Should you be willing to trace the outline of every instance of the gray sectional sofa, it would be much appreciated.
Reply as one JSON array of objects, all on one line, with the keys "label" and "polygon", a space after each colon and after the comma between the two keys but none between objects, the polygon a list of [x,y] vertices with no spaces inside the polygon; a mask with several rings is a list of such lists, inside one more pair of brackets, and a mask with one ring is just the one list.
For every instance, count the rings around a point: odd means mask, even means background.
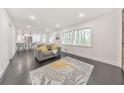
[{"label": "gray sectional sofa", "polygon": [[[51,46],[53,45],[46,45],[48,50],[48,52],[46,53],[41,52],[43,51],[38,51],[35,47],[34,51],[34,55],[35,59],[39,62],[53,57],[59,57],[60,56],[61,48],[59,47],[57,47],[57,53],[56,54],[52,53],[52,49]],[[41,46],[36,46],[39,47]]]}]

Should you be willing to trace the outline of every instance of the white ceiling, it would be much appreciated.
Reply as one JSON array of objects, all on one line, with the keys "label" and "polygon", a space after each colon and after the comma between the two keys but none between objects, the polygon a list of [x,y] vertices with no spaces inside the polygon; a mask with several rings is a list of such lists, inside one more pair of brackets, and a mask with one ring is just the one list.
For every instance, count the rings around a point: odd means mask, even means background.
[{"label": "white ceiling", "polygon": [[[43,32],[47,29],[50,29],[52,31],[58,30],[62,28],[64,28],[71,25],[76,24],[83,21],[90,19],[103,14],[112,10],[111,8],[100,8],[102,9],[98,8],[8,8],[7,11],[9,15],[12,19],[16,26],[18,28],[22,30],[28,31],[39,32]],[[33,20],[32,20],[28,17],[30,16],[34,16],[37,18]],[[80,18],[79,16],[81,12],[82,13],[84,14],[84,17]],[[60,28],[59,29],[55,26],[57,25],[55,24],[60,24]],[[27,25],[31,25],[32,26],[31,28],[27,28]]]}]

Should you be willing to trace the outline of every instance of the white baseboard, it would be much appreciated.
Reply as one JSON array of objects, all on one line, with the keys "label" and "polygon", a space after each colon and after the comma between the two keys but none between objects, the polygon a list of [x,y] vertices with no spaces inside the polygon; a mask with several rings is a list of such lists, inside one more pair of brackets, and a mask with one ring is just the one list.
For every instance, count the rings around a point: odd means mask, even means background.
[{"label": "white baseboard", "polygon": [[84,55],[80,54],[82,55],[75,53],[73,53],[69,51],[66,51],[62,50],[62,52],[64,52],[76,55],[82,57],[87,58],[92,60],[96,60],[96,61],[104,63],[115,66],[120,67],[121,67],[121,63],[120,65],[119,62],[113,61],[106,59],[96,57]]},{"label": "white baseboard", "polygon": [[17,51],[16,49],[11,56],[10,59],[12,59],[15,55]]},{"label": "white baseboard", "polygon": [[1,72],[0,70],[0,79],[1,79],[4,73],[9,65],[9,61],[7,62],[6,63],[3,68]]}]

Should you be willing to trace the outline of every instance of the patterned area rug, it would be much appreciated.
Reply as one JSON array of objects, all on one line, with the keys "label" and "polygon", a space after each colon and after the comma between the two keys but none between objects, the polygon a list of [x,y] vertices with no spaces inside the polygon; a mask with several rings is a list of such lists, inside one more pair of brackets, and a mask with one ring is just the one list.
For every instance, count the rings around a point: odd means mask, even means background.
[{"label": "patterned area rug", "polygon": [[49,64],[35,70],[31,71],[30,70],[30,74],[31,80],[33,85],[83,85],[87,84],[88,80],[90,76],[94,66],[92,65],[81,61],[70,57],[65,57],[61,59]]}]

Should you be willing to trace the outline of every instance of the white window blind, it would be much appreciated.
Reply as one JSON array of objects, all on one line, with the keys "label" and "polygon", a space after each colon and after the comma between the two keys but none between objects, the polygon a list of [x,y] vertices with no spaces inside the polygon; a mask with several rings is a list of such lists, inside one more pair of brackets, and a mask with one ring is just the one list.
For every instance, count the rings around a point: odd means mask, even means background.
[{"label": "white window blind", "polygon": [[82,46],[91,47],[92,43],[92,27],[90,26],[86,27],[85,27],[73,30],[74,31],[63,32],[62,40],[62,44],[69,45]]}]

